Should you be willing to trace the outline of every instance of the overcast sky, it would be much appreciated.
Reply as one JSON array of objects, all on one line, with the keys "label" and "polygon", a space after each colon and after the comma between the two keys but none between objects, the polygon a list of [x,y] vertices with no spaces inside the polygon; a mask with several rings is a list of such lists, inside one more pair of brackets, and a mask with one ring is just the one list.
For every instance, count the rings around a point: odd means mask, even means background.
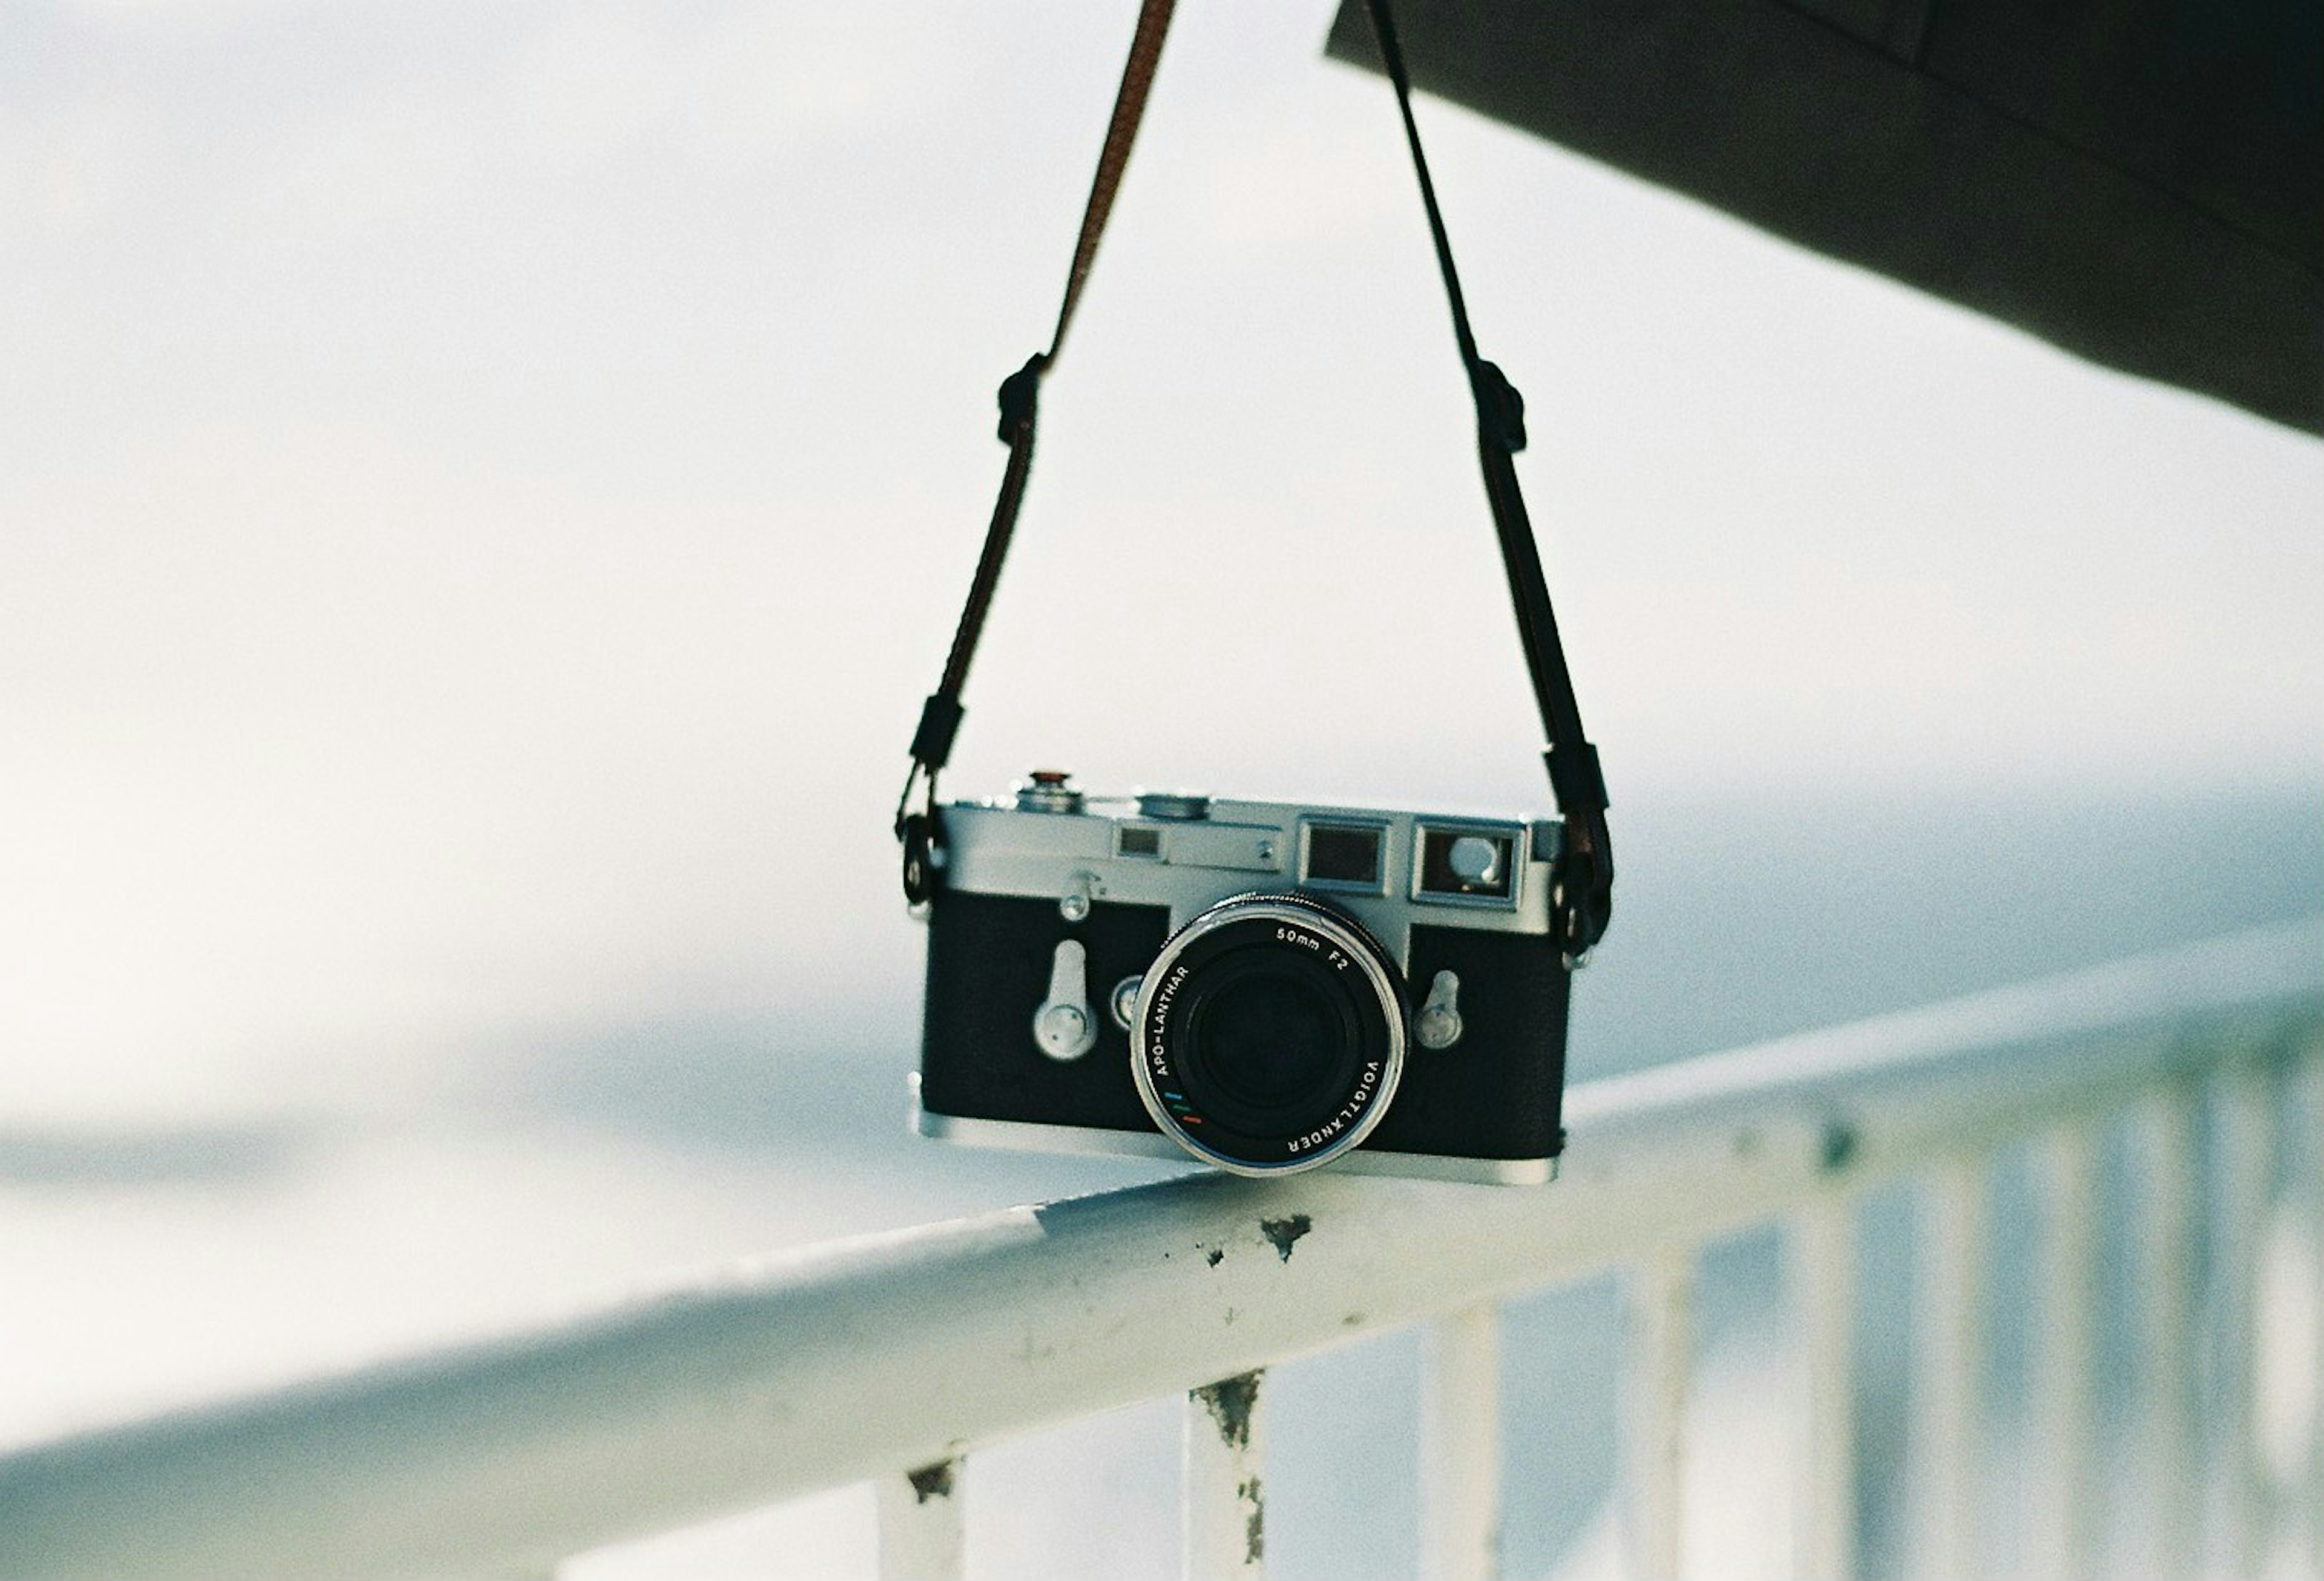
[{"label": "overcast sky", "polygon": [[[919,697],[935,680],[998,475],[991,388],[1045,338],[1136,5],[320,5],[88,0],[0,9],[0,1037],[18,1108],[208,1101],[227,1088],[654,994],[780,997],[826,970],[818,940],[894,927],[885,820]],[[1584,705],[1619,802],[1963,786],[1979,795],[2324,785],[2324,446],[2204,400],[2126,380],[1432,100],[1419,108],[1483,346],[1527,393],[1535,446],[1521,462]],[[1319,57],[1329,5],[1184,5],[1082,319],[1045,401],[1042,453],[950,787],[989,792],[1037,759],[1105,782],[1514,811],[1540,804],[1534,725],[1471,453],[1466,399],[1386,84]]]}]

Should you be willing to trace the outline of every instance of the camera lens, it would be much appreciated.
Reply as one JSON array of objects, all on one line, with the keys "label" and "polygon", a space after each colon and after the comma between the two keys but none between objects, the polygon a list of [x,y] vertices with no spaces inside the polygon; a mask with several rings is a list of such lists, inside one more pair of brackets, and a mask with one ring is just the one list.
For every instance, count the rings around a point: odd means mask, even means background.
[{"label": "camera lens", "polygon": [[1142,1098],[1159,1128],[1198,1156],[1239,1172],[1270,1175],[1314,1167],[1360,1144],[1378,1122],[1396,1088],[1406,1044],[1406,1013],[1396,965],[1361,927],[1338,910],[1305,896],[1250,895],[1231,898],[1198,915],[1169,941],[1143,979],[1133,1019],[1132,1071]]},{"label": "camera lens", "polygon": [[1360,1030],[1343,1005],[1334,1002],[1327,985],[1308,979],[1315,969],[1307,961],[1243,961],[1218,969],[1219,981],[1206,980],[1188,1007],[1190,1018],[1184,1043],[1183,1081],[1200,1098],[1213,1122],[1233,1122],[1238,1131],[1263,1131],[1290,1121],[1312,1095],[1344,1083],[1356,1056]]}]

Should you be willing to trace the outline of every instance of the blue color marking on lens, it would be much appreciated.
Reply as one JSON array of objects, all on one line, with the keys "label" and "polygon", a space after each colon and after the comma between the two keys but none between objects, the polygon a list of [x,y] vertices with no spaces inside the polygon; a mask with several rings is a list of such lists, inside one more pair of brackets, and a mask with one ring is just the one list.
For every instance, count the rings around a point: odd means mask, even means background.
[{"label": "blue color marking on lens", "polygon": [[1161,1095],[1167,1099],[1183,1101],[1183,1095],[1174,1092],[1166,1091]]}]

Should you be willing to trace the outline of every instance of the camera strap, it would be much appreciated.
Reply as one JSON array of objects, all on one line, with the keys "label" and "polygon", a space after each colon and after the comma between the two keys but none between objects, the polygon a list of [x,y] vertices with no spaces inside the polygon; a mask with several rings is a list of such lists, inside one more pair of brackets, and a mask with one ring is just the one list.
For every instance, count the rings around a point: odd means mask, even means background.
[{"label": "camera strap", "polygon": [[1578,962],[1601,936],[1610,917],[1613,864],[1607,817],[1608,797],[1596,750],[1585,735],[1536,541],[1512,459],[1526,445],[1522,396],[1497,366],[1478,353],[1446,232],[1411,107],[1409,78],[1387,0],[1366,0],[1383,63],[1393,84],[1476,412],[1480,459],[1528,674],[1545,735],[1545,765],[1565,828],[1552,907],[1568,962]]},{"label": "camera strap", "polygon": [[[1381,57],[1395,90],[1476,411],[1480,460],[1531,684],[1546,737],[1545,765],[1566,830],[1551,905],[1566,960],[1577,963],[1602,934],[1609,916],[1612,867],[1606,792],[1595,749],[1585,736],[1538,552],[1512,459],[1526,444],[1521,395],[1477,349],[1445,230],[1411,109],[1409,78],[1386,0],[1366,0]],[[1052,341],[1001,385],[999,436],[1010,451],[987,536],[938,688],[927,700],[911,747],[912,764],[896,814],[895,832],[903,844],[903,886],[908,901],[922,903],[933,890],[932,847],[937,837],[935,789],[963,716],[962,691],[1019,512],[1031,461],[1039,383],[1059,353],[1112,203],[1158,62],[1174,0],[1144,0],[1099,161]]]},{"label": "camera strap", "polygon": [[902,882],[907,899],[915,905],[929,899],[934,885],[932,849],[938,837],[935,789],[964,712],[962,692],[1021,505],[1034,446],[1040,381],[1061,352],[1121,178],[1158,64],[1175,0],[1144,0],[1093,181],[1057,319],[1047,349],[1035,354],[999,387],[999,437],[1010,451],[982,552],[938,686],[927,699],[909,749],[913,763],[896,812],[895,833],[903,845]]}]

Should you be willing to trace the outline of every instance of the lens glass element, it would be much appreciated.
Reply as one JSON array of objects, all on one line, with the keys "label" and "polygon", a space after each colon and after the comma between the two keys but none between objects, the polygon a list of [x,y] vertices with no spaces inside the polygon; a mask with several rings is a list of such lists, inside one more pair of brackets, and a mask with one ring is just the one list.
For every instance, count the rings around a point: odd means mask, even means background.
[{"label": "lens glass element", "polygon": [[1383,1113],[1400,1073],[1407,1022],[1398,972],[1377,943],[1344,914],[1305,896],[1248,896],[1223,902],[1194,920],[1167,944],[1141,987],[1131,1052],[1139,1090],[1158,1127],[1199,1156],[1244,1173],[1274,1173],[1312,1167],[1360,1143]]}]

